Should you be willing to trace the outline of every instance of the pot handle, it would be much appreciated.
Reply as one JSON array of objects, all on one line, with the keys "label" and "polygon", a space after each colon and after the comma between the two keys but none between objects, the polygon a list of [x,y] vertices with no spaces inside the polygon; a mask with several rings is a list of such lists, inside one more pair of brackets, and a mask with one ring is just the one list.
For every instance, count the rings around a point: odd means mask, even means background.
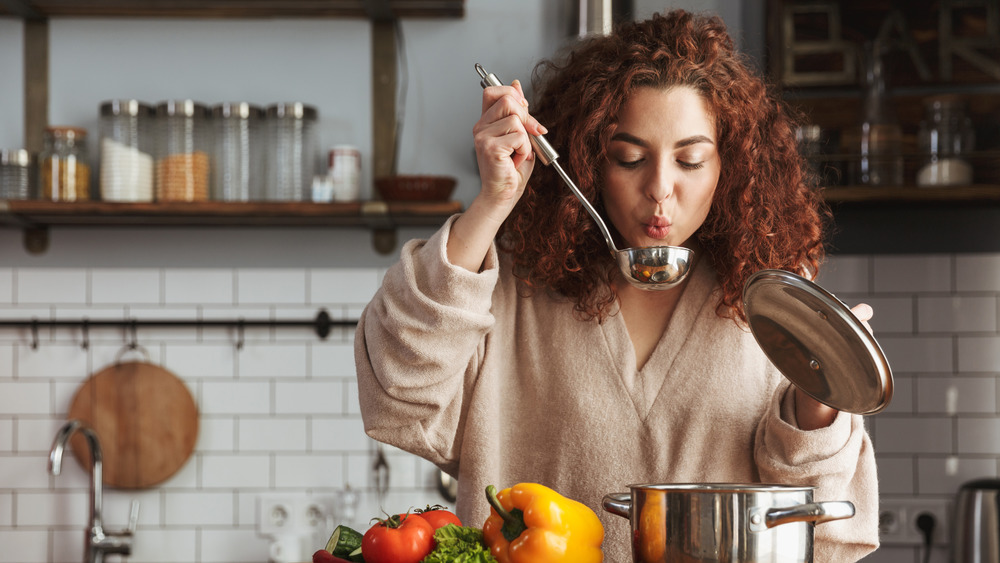
[{"label": "pot handle", "polygon": [[750,510],[750,530],[756,532],[763,531],[782,524],[797,522],[809,522],[817,524],[835,520],[850,518],[855,515],[855,508],[852,502],[846,501],[829,501],[825,502],[812,503],[780,508],[755,508]]},{"label": "pot handle", "polygon": [[628,519],[631,517],[631,509],[632,505],[630,493],[613,493],[604,495],[602,505],[606,511]]}]

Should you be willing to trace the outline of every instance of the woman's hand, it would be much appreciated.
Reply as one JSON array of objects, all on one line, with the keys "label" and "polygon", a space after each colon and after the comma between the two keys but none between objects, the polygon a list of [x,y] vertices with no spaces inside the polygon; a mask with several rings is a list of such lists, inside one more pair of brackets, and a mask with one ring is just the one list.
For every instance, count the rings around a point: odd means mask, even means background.
[{"label": "woman's hand", "polygon": [[[814,399],[796,387],[795,392],[796,419],[800,430],[813,430],[829,426],[835,419],[838,411]],[[854,314],[871,333],[872,329],[868,321],[873,317],[873,308],[867,304],[862,303],[852,308]]]},{"label": "woman's hand", "polygon": [[500,222],[504,219],[522,194],[533,169],[535,159],[529,136],[543,134],[547,131],[528,112],[528,104],[519,81],[515,80],[510,86],[487,87],[483,91],[481,118],[473,128],[475,146],[482,185],[479,200],[502,215]]},{"label": "woman's hand", "polygon": [[499,228],[511,211],[523,192],[535,162],[530,136],[548,132],[528,112],[528,104],[519,82],[515,80],[510,86],[491,86],[483,90],[481,117],[473,129],[475,146],[482,185],[480,192],[466,211],[453,224],[447,248],[449,262],[472,271],[479,271]]}]

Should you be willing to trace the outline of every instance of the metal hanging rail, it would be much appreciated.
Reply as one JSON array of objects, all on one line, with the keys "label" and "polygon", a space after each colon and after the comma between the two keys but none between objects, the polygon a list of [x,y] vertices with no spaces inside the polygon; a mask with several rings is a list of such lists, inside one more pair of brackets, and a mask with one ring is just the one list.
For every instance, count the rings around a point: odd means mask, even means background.
[{"label": "metal hanging rail", "polygon": [[136,342],[136,332],[139,327],[234,327],[238,329],[238,349],[243,347],[243,329],[249,327],[312,327],[319,338],[325,339],[334,327],[355,327],[359,321],[350,319],[342,320],[332,319],[326,310],[320,310],[313,320],[253,320],[241,318],[231,319],[177,320],[179,319],[145,320],[134,318],[115,320],[100,319],[94,320],[85,318],[74,320],[42,320],[35,318],[28,320],[0,320],[0,327],[31,329],[33,334],[32,349],[38,348],[38,330],[42,328],[57,328],[80,327],[84,336],[83,348],[89,347],[88,332],[89,328],[108,327],[119,327],[130,330],[132,342]]}]

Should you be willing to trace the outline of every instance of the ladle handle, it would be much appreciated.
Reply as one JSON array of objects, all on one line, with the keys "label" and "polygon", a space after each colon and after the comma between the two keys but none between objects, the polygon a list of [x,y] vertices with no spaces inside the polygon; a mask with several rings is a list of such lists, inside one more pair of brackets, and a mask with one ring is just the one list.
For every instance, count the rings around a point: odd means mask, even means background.
[{"label": "ladle handle", "polygon": [[[557,159],[559,155],[555,150],[542,135],[530,135],[530,140],[536,154],[544,165],[549,165]],[[480,84],[484,89],[489,86],[503,86],[502,82],[494,73],[488,73],[479,63],[475,63],[475,68],[482,79]]]},{"label": "ladle handle", "polygon": [[[612,235],[601,217],[575,184],[556,161],[559,156],[555,150],[542,135],[529,135],[535,153],[544,166],[552,166],[584,207],[590,216],[594,219],[613,254],[619,252],[613,241]],[[481,85],[484,89],[489,86],[503,86],[502,81],[494,74],[488,72],[477,62],[474,67],[481,78]]]}]

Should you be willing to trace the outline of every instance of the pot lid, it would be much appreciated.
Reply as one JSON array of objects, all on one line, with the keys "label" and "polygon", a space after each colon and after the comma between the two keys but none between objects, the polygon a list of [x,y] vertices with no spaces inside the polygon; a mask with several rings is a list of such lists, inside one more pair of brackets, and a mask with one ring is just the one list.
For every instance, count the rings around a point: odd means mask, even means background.
[{"label": "pot lid", "polygon": [[892,374],[884,354],[872,335],[843,302],[811,281],[790,272],[774,269],[757,272],[748,279],[743,292],[743,302],[752,333],[770,361],[796,386],[815,399],[836,409],[856,414],[874,414],[884,409],[891,400],[893,388]]}]

